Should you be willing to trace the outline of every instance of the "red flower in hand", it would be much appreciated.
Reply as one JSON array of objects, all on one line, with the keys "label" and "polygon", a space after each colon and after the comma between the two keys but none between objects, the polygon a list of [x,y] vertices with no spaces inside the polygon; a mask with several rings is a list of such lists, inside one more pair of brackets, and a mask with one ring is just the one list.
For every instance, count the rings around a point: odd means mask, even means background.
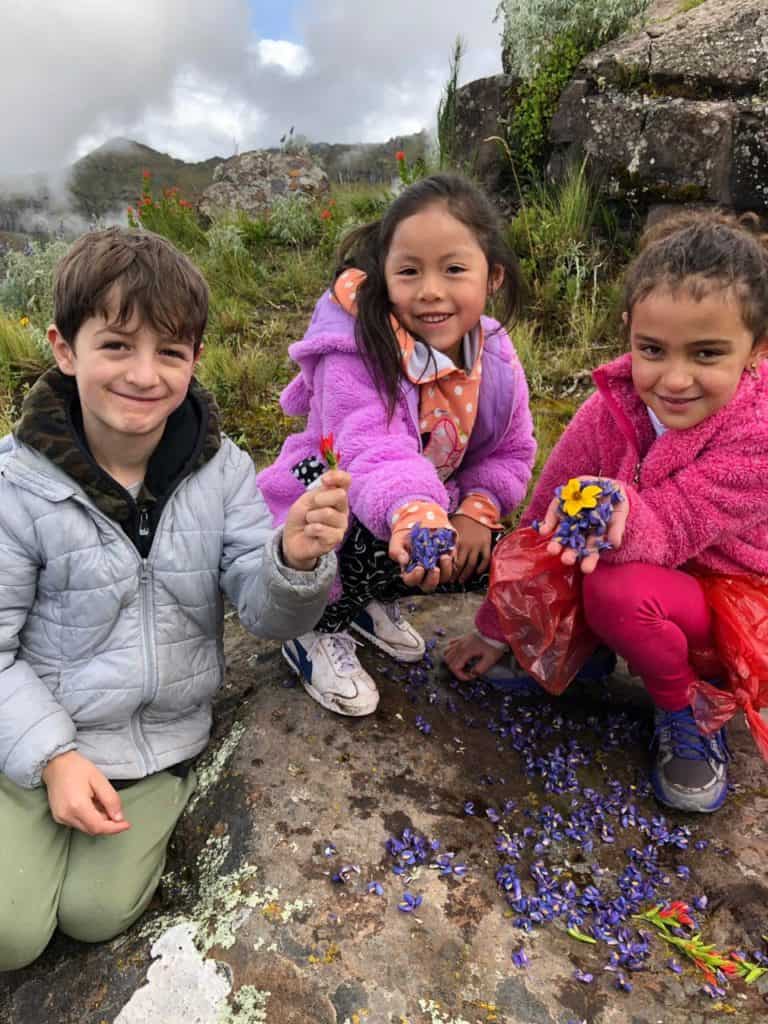
[{"label": "red flower in hand", "polygon": [[320,448],[321,455],[330,469],[337,468],[339,463],[340,455],[339,451],[334,451],[334,438],[331,432],[328,436],[321,437]]}]

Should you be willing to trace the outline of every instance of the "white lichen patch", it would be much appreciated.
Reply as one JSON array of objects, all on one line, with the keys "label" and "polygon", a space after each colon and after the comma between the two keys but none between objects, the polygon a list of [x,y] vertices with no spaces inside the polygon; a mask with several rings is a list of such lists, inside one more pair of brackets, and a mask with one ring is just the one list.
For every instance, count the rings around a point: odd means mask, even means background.
[{"label": "white lichen patch", "polygon": [[152,946],[151,955],[157,959],[149,967],[145,985],[135,992],[116,1018],[114,1024],[150,1024],[161,1021],[165,1024],[218,1024],[223,1019],[221,1013],[232,986],[224,968],[212,960],[206,960],[195,946],[195,926],[187,922],[175,926],[164,932]]},{"label": "white lichen patch", "polygon": [[199,802],[219,779],[238,746],[246,730],[245,725],[241,722],[235,722],[221,744],[215,749],[207,753],[196,768],[197,782],[197,787],[186,807],[185,814],[192,812]]},{"label": "white lichen patch", "polygon": [[232,998],[232,1005],[223,1008],[216,1024],[267,1024],[268,1020],[266,1013],[270,992],[257,989],[253,986],[247,985],[241,987]]},{"label": "white lichen patch", "polygon": [[429,1015],[430,1024],[471,1024],[464,1017],[451,1017],[441,1009],[440,1005],[432,1000],[419,999],[419,1006],[422,1012]]},{"label": "white lichen patch", "polygon": [[273,886],[255,889],[252,880],[259,870],[255,865],[246,864],[231,873],[224,873],[223,868],[231,849],[231,838],[226,834],[222,836],[210,836],[198,857],[196,867],[197,884],[192,892],[186,894],[192,908],[191,912],[166,915],[148,920],[143,929],[143,935],[151,939],[179,923],[191,923],[196,931],[198,948],[204,953],[216,946],[226,950],[234,946],[238,929],[247,921],[253,910],[260,908],[269,922],[284,924],[308,912],[313,906],[311,901],[300,898],[290,902],[281,902],[279,889]]}]

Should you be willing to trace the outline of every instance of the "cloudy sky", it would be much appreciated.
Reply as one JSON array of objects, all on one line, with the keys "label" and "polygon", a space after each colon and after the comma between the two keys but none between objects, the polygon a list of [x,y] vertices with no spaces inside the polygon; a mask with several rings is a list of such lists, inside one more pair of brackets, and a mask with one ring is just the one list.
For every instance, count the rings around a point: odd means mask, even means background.
[{"label": "cloudy sky", "polygon": [[111,0],[11,0],[3,8],[0,43],[0,177],[62,167],[115,135],[132,138],[189,161],[275,144],[291,125],[315,142],[371,142],[433,126],[437,101],[446,76],[454,38],[461,33],[468,49],[460,78],[465,81],[500,71],[499,25],[493,21],[496,0]]}]

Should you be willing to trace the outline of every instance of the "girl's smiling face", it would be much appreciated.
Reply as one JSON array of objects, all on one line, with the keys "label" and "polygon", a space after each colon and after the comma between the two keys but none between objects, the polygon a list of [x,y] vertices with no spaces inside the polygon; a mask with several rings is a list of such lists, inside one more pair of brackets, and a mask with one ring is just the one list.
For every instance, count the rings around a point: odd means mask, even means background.
[{"label": "girl's smiling face", "polygon": [[629,325],[633,383],[638,395],[667,428],[683,429],[695,426],[727,404],[735,394],[743,372],[764,349],[768,339],[760,339],[757,343],[744,323],[739,299],[732,289],[714,287],[701,298],[695,298],[683,282],[673,291],[663,287],[655,288],[632,308],[631,315],[624,313],[624,321]]},{"label": "girl's smiling face", "polygon": [[451,214],[443,202],[435,202],[419,212],[402,220],[394,231],[385,262],[385,275],[389,297],[394,313],[406,329],[436,350],[443,352],[458,362],[463,336],[476,326],[484,310],[487,297],[502,284],[504,269],[496,265],[490,272],[485,254],[471,230]]}]

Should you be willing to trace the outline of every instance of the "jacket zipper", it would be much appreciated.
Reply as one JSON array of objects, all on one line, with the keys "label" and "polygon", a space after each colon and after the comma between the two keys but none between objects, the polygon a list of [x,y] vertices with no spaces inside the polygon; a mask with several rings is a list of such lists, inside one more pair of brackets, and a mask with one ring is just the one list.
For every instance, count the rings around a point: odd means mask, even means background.
[{"label": "jacket zipper", "polygon": [[[144,634],[143,657],[145,675],[141,707],[147,705],[155,698],[158,690],[156,647],[152,613],[154,604],[152,592],[153,571],[148,558],[143,558],[128,536],[108,517],[91,502],[74,492],[71,497],[86,508],[91,515],[105,524],[123,540],[136,557],[139,573],[139,596],[141,609],[142,629]],[[131,716],[129,725],[136,752],[142,763],[146,774],[151,772],[150,762],[154,763],[149,745],[145,739],[139,719],[141,708]],[[160,531],[162,520],[171,502],[188,478],[184,478],[166,500],[155,533]],[[144,536],[142,528],[149,532],[149,510],[144,506],[140,511],[138,534]]]},{"label": "jacket zipper", "polygon": [[[152,584],[153,574],[147,558],[142,558],[139,575],[139,593],[144,636],[143,653],[145,674],[142,695],[142,706],[148,705],[156,694],[158,688],[157,675],[157,663],[153,622],[153,603]],[[144,747],[149,753],[149,745],[145,740],[138,718],[138,711],[132,718],[132,726],[135,719],[137,731],[140,735]],[[154,765],[149,765],[147,756],[142,754],[146,773],[155,770]]]}]

